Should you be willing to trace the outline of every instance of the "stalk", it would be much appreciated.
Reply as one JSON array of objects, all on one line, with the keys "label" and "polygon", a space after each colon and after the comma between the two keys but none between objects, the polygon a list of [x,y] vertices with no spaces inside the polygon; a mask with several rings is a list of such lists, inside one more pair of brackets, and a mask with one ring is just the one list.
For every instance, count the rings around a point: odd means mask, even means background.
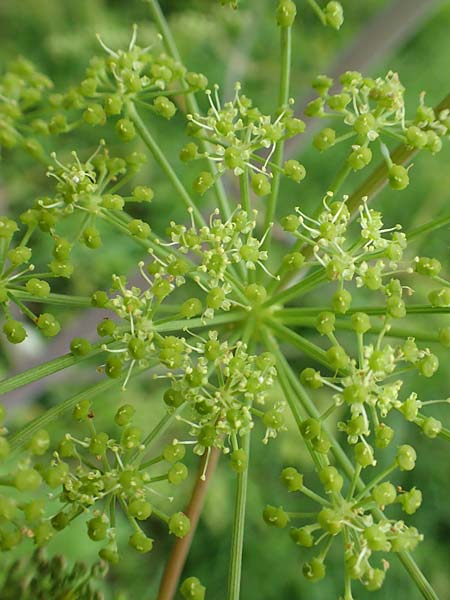
[{"label": "stalk", "polygon": [[[240,600],[243,546],[244,536],[247,491],[248,477],[248,465],[244,472],[237,474],[237,482],[235,504],[234,520],[232,534],[231,551],[229,573],[227,600]],[[249,457],[250,451],[250,432],[242,440],[242,447]]]},{"label": "stalk", "polygon": [[[321,312],[330,310],[330,306],[320,306],[316,307],[291,307],[279,309],[273,312],[273,315],[282,320],[287,319],[292,319],[301,318],[309,316],[315,316]],[[448,314],[450,311],[450,307],[435,307],[423,304],[406,305],[407,314]],[[383,316],[387,313],[385,307],[381,306],[372,306],[364,305],[362,306],[353,306],[348,309],[346,315],[351,315],[358,312],[363,312],[371,316]]]},{"label": "stalk", "polygon": [[[313,308],[309,314],[304,315],[300,312],[298,314],[294,311],[302,311],[302,309],[284,309],[274,313],[274,318],[281,321],[284,326],[289,325],[316,329],[317,316],[322,310]],[[439,343],[439,334],[433,331],[426,331],[403,327],[392,327],[384,334],[388,337],[394,337],[402,339],[413,337],[418,341],[435,343]],[[349,320],[337,319],[335,323],[336,330],[354,331],[352,322]],[[384,325],[374,324],[368,331],[369,334],[378,334],[384,329]]]},{"label": "stalk", "polygon": [[288,301],[294,298],[298,298],[315,288],[319,285],[328,281],[324,268],[320,268],[307,276],[299,282],[291,287],[269,298],[264,305],[265,306],[283,305]]},{"label": "stalk", "polygon": [[128,102],[127,107],[128,115],[133,122],[142,140],[152,154],[154,158],[159,165],[166,176],[171,183],[185,205],[192,213],[197,223],[201,226],[207,225],[198,208],[168,161],[166,157],[141,118],[133,102]]},{"label": "stalk", "polygon": [[280,324],[274,319],[269,319],[268,324],[271,329],[284,340],[290,343],[307,355],[329,368],[329,364],[326,356],[326,352],[305,338]]},{"label": "stalk", "polygon": [[409,241],[418,237],[424,234],[428,234],[440,228],[450,224],[450,214],[447,213],[441,217],[432,220],[408,232],[407,236]]},{"label": "stalk", "polygon": [[92,347],[92,352],[85,356],[76,356],[70,353],[57,358],[27,370],[12,377],[0,381],[0,396],[4,394],[43,378],[93,357],[101,353],[101,343]]},{"label": "stalk", "polygon": [[232,324],[237,323],[243,320],[247,314],[245,311],[239,310],[217,315],[212,319],[206,320],[201,318],[197,318],[178,320],[172,320],[159,324],[156,321],[154,329],[159,332],[166,332],[181,331],[187,328],[192,329],[202,328],[226,324]]},{"label": "stalk", "polygon": [[114,379],[106,379],[92,386],[91,386],[69,398],[52,408],[46,411],[43,415],[36,418],[16,433],[9,438],[11,450],[16,451],[23,447],[26,442],[38,431],[48,425],[63,414],[73,408],[81,401],[87,399],[91,399],[98,395],[107,391],[117,385],[120,380]]},{"label": "stalk", "polygon": [[76,308],[96,308],[92,305],[91,298],[66,294],[50,293],[50,295],[44,298],[35,296],[26,291],[24,288],[14,288],[12,285],[7,287],[13,291],[15,297],[23,301],[37,303],[60,306],[68,306]]},{"label": "stalk", "polygon": [[[176,43],[173,37],[165,17],[159,5],[158,0],[146,0],[148,4],[151,14],[163,39],[164,46],[168,54],[172,56],[176,61],[182,62]],[[214,178],[214,187],[218,205],[224,218],[228,219],[232,213],[227,196],[216,166],[213,161],[207,161],[209,170]],[[191,91],[185,95],[187,108],[192,113],[199,113],[199,108],[195,96]],[[200,147],[203,152],[207,151],[210,145],[201,139],[199,142]],[[182,81],[181,85],[184,90],[188,89],[186,82]]]},{"label": "stalk", "polygon": [[[287,108],[289,100],[289,93],[291,66],[291,58],[292,44],[291,27],[280,27],[280,34],[281,71],[280,76],[278,104],[280,110]],[[284,140],[277,143],[272,162],[274,166],[273,170],[272,189],[269,197],[265,214],[265,231],[269,230],[262,249],[269,249],[271,241],[271,224],[274,220],[279,191],[281,172],[284,150]]]}]

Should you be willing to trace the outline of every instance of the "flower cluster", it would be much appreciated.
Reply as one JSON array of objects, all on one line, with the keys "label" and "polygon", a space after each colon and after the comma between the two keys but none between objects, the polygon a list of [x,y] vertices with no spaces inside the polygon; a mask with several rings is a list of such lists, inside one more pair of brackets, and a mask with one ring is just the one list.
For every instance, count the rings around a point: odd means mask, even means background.
[{"label": "flower cluster", "polygon": [[293,466],[282,470],[281,480],[289,492],[299,492],[306,498],[320,506],[319,512],[289,512],[280,507],[268,506],[264,509],[263,518],[268,525],[284,529],[289,523],[300,522],[300,526],[291,526],[290,537],[294,543],[303,548],[316,550],[316,554],[303,564],[303,574],[309,582],[322,580],[326,573],[326,560],[329,550],[338,537],[342,537],[345,551],[346,598],[352,599],[351,580],[358,580],[368,591],[375,591],[382,587],[389,564],[385,557],[390,553],[398,553],[413,550],[423,537],[415,527],[409,526],[402,519],[386,517],[382,510],[397,503],[408,516],[414,514],[421,504],[423,494],[413,486],[408,492],[386,480],[387,474],[395,470],[410,471],[415,467],[416,453],[410,445],[398,446],[396,457],[389,469],[378,474],[365,486],[355,477],[345,495],[343,479],[336,467],[326,464],[317,472],[325,493],[325,498],[304,485],[304,478]]},{"label": "flower cluster", "polygon": [[[415,370],[421,375],[427,378],[432,377],[438,369],[439,363],[437,356],[427,348],[420,349],[413,338],[408,338],[404,341],[395,345],[384,342],[384,336],[389,334],[391,326],[387,318],[377,337],[376,342],[364,345],[364,335],[372,329],[373,325],[368,315],[360,312],[353,313],[351,317],[352,328],[356,332],[359,355],[358,360],[351,358],[339,343],[334,334],[336,322],[335,315],[329,311],[318,314],[316,326],[320,334],[328,337],[333,345],[326,351],[326,358],[334,374],[330,377],[323,377],[320,371],[310,368],[304,369],[301,374],[301,382],[312,390],[327,386],[333,391],[332,404],[326,412],[327,416],[340,406],[350,415],[338,424],[338,428],[347,434],[347,442],[353,446],[355,462],[361,469],[376,464],[374,447],[368,441],[371,437],[376,448],[380,449],[387,448],[394,438],[394,429],[385,423],[385,419],[394,410],[402,414],[408,421],[415,422],[422,430],[427,437],[434,438],[441,432],[442,424],[433,417],[425,417],[418,412],[424,403],[418,401],[417,394],[413,393],[402,399],[400,395],[404,380],[401,375],[406,371]],[[308,424],[312,431],[321,431],[321,420],[309,419]]]},{"label": "flower cluster", "polygon": [[[49,231],[54,240],[53,261],[48,265],[55,275],[69,277],[73,269],[69,259],[71,250],[75,243],[79,242],[89,249],[98,249],[102,244],[100,233],[96,226],[96,219],[102,219],[117,227],[127,203],[151,202],[154,195],[153,190],[147,186],[136,186],[128,196],[122,196],[117,193],[126,184],[127,180],[137,172],[146,161],[145,155],[134,151],[125,158],[111,157],[102,140],[96,151],[85,162],[81,162],[75,152],[72,153],[73,159],[65,165],[53,155],[56,167],[50,166],[47,175],[56,180],[56,190],[53,196],[38,199],[34,208],[28,210],[20,219],[28,224],[38,224],[40,228]],[[82,221],[74,238],[71,242],[57,234],[56,229],[57,223],[75,213],[82,214]],[[151,231],[148,225],[137,220],[127,225],[132,235],[142,238],[148,237],[143,233]]]},{"label": "flower cluster", "polygon": [[[383,277],[389,277],[394,273],[411,273],[414,269],[414,263],[398,268],[408,241],[399,224],[389,229],[384,227],[381,212],[368,208],[365,198],[359,209],[359,237],[355,243],[350,227],[351,214],[346,204],[347,196],[341,201],[328,202],[333,199],[333,194],[329,193],[323,200],[324,209],[314,218],[309,217],[297,207],[296,214],[289,214],[280,221],[285,231],[290,233],[311,250],[317,265],[324,268],[327,278],[332,281],[350,282],[354,279],[358,287],[364,286],[371,290],[380,290],[385,292],[388,297],[393,295],[383,281]],[[340,289],[333,300],[333,307],[337,312],[344,313],[350,308],[351,297],[346,290]],[[400,289],[396,297],[402,294]],[[304,265],[302,260],[300,266]]]},{"label": "flower cluster", "polygon": [[[211,150],[202,153],[197,143],[191,141],[181,150],[180,159],[187,162],[197,159],[204,158],[215,163],[219,177],[226,171],[231,171],[236,177],[251,171],[251,186],[256,195],[263,196],[269,194],[271,190],[270,180],[273,176],[272,169],[278,170],[296,182],[302,181],[306,174],[305,168],[296,160],[287,160],[282,168],[270,162],[278,143],[304,132],[305,126],[303,121],[293,116],[293,112],[290,106],[281,107],[278,114],[274,117],[263,114],[259,108],[254,105],[252,100],[241,93],[241,86],[238,82],[235,87],[235,95],[233,100],[222,104],[219,97],[217,85],[206,91],[210,107],[206,115],[194,113],[187,116],[189,123],[188,133],[193,137],[209,143]],[[194,191],[203,194],[214,184],[214,176],[204,170],[193,183]],[[265,151],[265,157],[260,155],[260,150]]]},{"label": "flower cluster", "polygon": [[[182,461],[186,451],[183,446],[174,441],[165,447],[161,455],[148,459],[148,449],[153,433],[146,434],[141,428],[133,424],[134,407],[128,403],[119,407],[115,416],[115,423],[122,431],[117,440],[104,431],[97,431],[94,412],[89,400],[84,400],[75,405],[73,418],[87,427],[90,435],[80,438],[68,433],[64,437],[50,458],[46,457],[52,443],[46,430],[37,430],[28,442],[28,453],[22,457],[13,473],[2,477],[1,485],[15,488],[24,497],[18,500],[6,495],[0,496],[0,545],[3,550],[9,550],[26,539],[32,539],[37,546],[45,545],[57,532],[63,530],[80,515],[87,517],[87,534],[92,540],[104,543],[98,554],[105,560],[114,563],[119,559],[116,534],[116,506],[120,506],[128,519],[132,530],[128,544],[139,552],[150,552],[154,541],[146,535],[139,524],[153,515],[167,524],[168,531],[177,538],[188,534],[190,523],[188,517],[179,511],[168,516],[152,504],[153,499],[162,496],[154,487],[161,480],[176,486],[186,479],[188,472]],[[49,495],[61,505],[59,509],[52,505],[53,515],[48,515],[45,499],[36,497],[38,490],[44,487]],[[26,499],[31,492],[34,499]]]},{"label": "flower cluster", "polygon": [[[223,448],[227,454],[230,441],[234,451],[239,451],[238,438],[253,428],[253,416],[261,418],[266,428],[266,441],[284,427],[282,415],[285,406],[280,402],[265,412],[252,405],[264,405],[267,393],[272,387],[276,373],[274,357],[268,352],[257,355],[249,355],[246,343],[232,343],[227,338],[221,339],[217,330],[210,330],[205,338],[186,329],[189,337],[163,334],[165,320],[153,320],[154,315],[164,297],[173,291],[176,285],[174,276],[166,277],[157,272],[153,274],[153,280],[142,270],[143,275],[150,285],[144,292],[138,287],[126,288],[124,280],[115,276],[115,295],[111,298],[101,291],[95,294],[95,301],[103,307],[109,307],[124,321],[124,325],[107,318],[98,323],[97,333],[107,341],[101,348],[110,355],[103,366],[107,377],[120,378],[126,368],[126,376],[121,389],[125,389],[134,367],[148,368],[155,364],[163,366],[168,371],[162,376],[170,379],[171,385],[164,395],[164,400],[170,411],[189,406],[189,419],[176,415],[190,425],[190,433],[198,439],[194,451],[200,455],[212,447]],[[185,301],[180,308],[179,316],[189,320],[202,313],[203,305],[198,298],[193,297]],[[91,351],[85,340],[74,339],[72,351],[76,353]],[[259,290],[259,286],[254,285],[248,286],[255,296]],[[216,297],[217,291],[212,295],[208,291],[206,304]],[[178,285],[185,281],[178,273]],[[202,319],[208,317],[205,310]],[[214,286],[212,291],[222,289]]]},{"label": "flower cluster", "polygon": [[[355,143],[318,209],[309,216],[299,207],[279,221],[282,229],[295,239],[288,252],[276,247],[274,224],[282,175],[299,184],[307,172],[298,160],[283,160],[283,142],[305,131],[305,123],[295,115],[289,87],[291,43],[298,2],[279,0],[273,11],[281,42],[282,63],[278,100],[273,110],[264,111],[236,86],[233,99],[225,103],[203,74],[190,72],[180,62],[170,35],[163,40],[170,54],[138,46],[136,25],[127,49],[112,50],[98,37],[106,56],[92,58],[82,82],[63,93],[46,95],[52,83],[21,58],[0,79],[0,147],[22,147],[47,166],[48,181],[55,186],[16,219],[0,216],[0,306],[4,314],[3,333],[10,343],[24,342],[28,330],[14,315],[17,309],[48,338],[60,332],[60,324],[50,311],[35,315],[35,304],[90,306],[109,312],[98,319],[96,340],[74,337],[67,354],[0,382],[1,391],[9,391],[72,364],[99,357],[97,370],[107,378],[66,400],[11,437],[3,423],[6,412],[0,404],[0,550],[14,550],[23,542],[37,546],[26,582],[20,565],[14,566],[2,585],[27,597],[79,597],[101,600],[88,581],[105,570],[102,562],[90,571],[78,564],[70,570],[58,558],[48,562],[40,548],[76,520],[85,522],[88,537],[98,544],[100,558],[115,565],[119,560],[119,513],[128,525],[130,547],[143,554],[154,548],[147,521],[153,517],[164,523],[171,535],[183,539],[190,531],[190,519],[182,512],[164,512],[158,505],[173,501],[157,484],[176,486],[187,479],[186,447],[203,460],[194,495],[207,477],[209,456],[225,454],[237,480],[229,597],[239,593],[250,433],[260,428],[264,445],[286,429],[284,413],[288,404],[303,441],[312,458],[323,490],[320,494],[304,485],[303,476],[293,467],[285,468],[280,478],[289,492],[301,492],[304,503],[318,504],[308,512],[293,512],[269,505],[262,514],[267,524],[281,528],[295,522],[289,534],[296,545],[318,551],[304,564],[303,573],[310,582],[324,578],[328,551],[339,537],[344,542],[345,600],[352,600],[351,580],[360,581],[368,591],[380,589],[389,566],[388,555],[413,550],[423,536],[404,520],[421,506],[422,492],[415,487],[402,489],[400,475],[415,469],[416,450],[406,443],[395,447],[394,415],[418,426],[426,438],[450,438],[441,421],[428,413],[428,405],[449,401],[424,399],[404,385],[406,372],[429,379],[439,370],[439,357],[424,344],[438,342],[450,349],[450,326],[431,332],[406,331],[394,322],[410,313],[446,313],[450,305],[450,285],[437,258],[409,255],[409,240],[400,225],[385,226],[382,213],[368,206],[367,194],[387,181],[395,191],[409,185],[408,168],[395,163],[385,140],[392,138],[404,143],[403,163],[417,149],[438,153],[450,129],[450,111],[428,107],[422,94],[414,117],[407,120],[404,89],[396,73],[374,79],[353,71],[342,74],[338,91],[329,77],[317,76],[313,84],[318,96],[306,109],[307,117],[339,118],[348,129],[341,135],[328,126],[313,139],[320,152],[348,139]],[[139,137],[173,188],[173,202],[182,201],[188,210],[183,222],[169,221],[166,230],[156,234],[147,222],[128,214],[129,205],[153,201],[153,188],[132,182],[147,158],[139,152],[112,155],[103,141],[86,161],[75,151],[61,161],[30,135],[66,134],[83,124],[90,126],[113,125],[121,143]],[[112,284],[85,297],[57,293],[52,279],[72,277],[76,245],[100,250],[104,223],[144,248],[137,281],[119,273],[112,275]],[[205,160],[210,170],[201,171],[192,185],[201,196],[216,185],[218,209],[200,210],[139,112],[141,107],[169,121],[180,107],[187,108],[189,142],[180,151],[181,162]],[[138,374],[153,382],[161,393],[162,419],[151,429],[139,422],[131,399],[120,404],[110,426],[102,426],[91,396],[117,384],[125,392]],[[350,198],[342,192],[350,174],[370,165],[375,142],[388,168],[382,168]],[[344,22],[340,2],[307,0],[323,24],[338,30]],[[426,305],[407,306],[406,298],[416,292],[408,285],[423,276],[433,285]],[[320,306],[285,306],[324,284],[333,289]],[[51,417],[70,409],[75,423],[52,440],[46,428]],[[185,600],[204,600],[205,588],[196,577],[188,577],[178,590]],[[296,377],[284,341],[316,361]],[[219,180],[227,172],[239,178],[240,198],[233,207]],[[379,305],[354,307],[351,285],[380,300]],[[163,14],[154,0],[149,4],[163,35],[168,36]],[[46,246],[33,246],[35,233],[50,239],[51,259],[45,259]],[[449,224],[445,215],[417,230],[430,232]],[[252,210],[252,195],[270,197],[262,212]],[[162,430],[175,424],[178,432],[157,446]],[[205,111],[198,108],[192,92],[205,91]],[[305,339],[295,328],[306,328],[325,345]],[[429,584],[417,569],[412,575],[420,589]],[[236,8],[239,0],[221,0],[221,4]],[[339,436],[331,434],[330,420]]]},{"label": "flower cluster", "polygon": [[78,561],[70,567],[62,556],[56,555],[49,559],[42,548],[35,551],[28,560],[18,559],[11,563],[6,570],[6,577],[0,589],[0,596],[5,599],[21,598],[21,600],[42,600],[46,598],[72,598],[76,593],[76,597],[85,600],[104,600],[104,596],[96,587],[96,580],[104,578],[107,572],[107,564],[102,561],[95,564],[89,568],[84,562]]},{"label": "flower cluster", "polygon": [[[135,102],[165,119],[170,119],[176,114],[176,105],[169,97],[204,89],[208,83],[206,77],[199,73],[190,72],[178,61],[166,53],[153,51],[153,45],[143,48],[137,45],[137,27],[136,24],[127,50],[112,50],[97,36],[102,48],[106,51],[107,57],[93,57],[86,71],[85,79],[76,87],[70,89],[67,93],[54,98],[54,104],[59,108],[67,110],[74,109],[83,111],[83,121],[92,126],[103,126],[110,117],[115,119],[116,131],[123,141],[130,141],[136,134],[134,123],[128,117],[128,102]],[[65,118],[62,112],[60,117]]]},{"label": "flower cluster", "polygon": [[244,471],[248,463],[245,451],[239,447],[239,438],[250,432],[254,425],[254,417],[260,418],[266,428],[265,443],[284,428],[284,403],[280,401],[270,408],[263,411],[267,394],[272,387],[276,376],[275,359],[270,353],[266,352],[259,355],[249,355],[246,344],[238,342],[233,346],[227,342],[220,343],[217,332],[210,331],[207,339],[200,338],[194,348],[198,356],[196,361],[190,361],[183,374],[170,373],[169,377],[172,381],[172,386],[164,393],[164,400],[171,410],[176,409],[186,404],[189,411],[187,419],[178,415],[178,419],[187,423],[190,427],[189,432],[195,439],[194,453],[202,455],[213,447],[221,449],[228,455],[231,446],[231,467],[239,472]]},{"label": "flower cluster", "polygon": [[21,298],[35,297],[41,301],[50,295],[51,288],[47,281],[41,279],[33,273],[36,266],[30,262],[32,257],[32,248],[27,245],[35,227],[28,222],[27,230],[15,246],[12,239],[19,230],[19,223],[5,216],[0,216],[0,243],[2,250],[2,255],[0,261],[0,306],[5,316],[5,321],[2,328],[7,340],[13,344],[18,344],[24,341],[28,335],[23,323],[14,318],[10,308],[10,304],[15,304],[25,316],[31,320],[46,337],[52,337],[58,334],[60,330],[60,326],[53,314],[45,312],[37,316],[21,302]]},{"label": "flower cluster", "polygon": [[327,127],[314,137],[314,146],[321,151],[327,150],[341,140],[356,138],[356,143],[352,145],[352,150],[348,158],[348,167],[357,171],[367,166],[372,160],[371,144],[378,140],[382,155],[388,167],[390,186],[396,190],[404,189],[409,183],[408,170],[402,165],[393,163],[388,148],[382,140],[386,138],[394,138],[415,149],[426,149],[433,153],[439,152],[442,147],[442,137],[448,136],[450,124],[449,111],[444,109],[438,114],[424,102],[424,93],[420,97],[420,102],[413,119],[407,119],[404,97],[405,89],[401,83],[397,73],[389,72],[384,78],[380,77],[375,79],[364,77],[358,72],[350,71],[340,76],[341,88],[338,93],[332,93],[333,79],[323,75],[314,79],[313,86],[318,93],[318,98],[310,102],[305,111],[305,115],[323,118],[333,117],[342,119],[345,125],[351,128],[350,132],[337,137],[334,129]]},{"label": "flower cluster", "polygon": [[9,65],[8,71],[0,77],[0,148],[10,149],[19,146],[23,148],[35,158],[40,159],[44,156],[43,148],[36,138],[30,137],[30,133],[37,135],[47,135],[53,131],[51,125],[36,117],[46,98],[48,90],[52,87],[52,82],[43,74],[37,71],[33,64],[21,56]]},{"label": "flower cluster", "polygon": [[[44,335],[50,337],[59,333],[60,326],[53,314],[46,312],[36,316],[21,302],[36,299],[41,303],[51,295],[51,285],[47,280],[56,277],[71,278],[74,268],[71,258],[72,248],[78,243],[89,249],[96,250],[102,246],[102,239],[96,224],[97,219],[105,221],[115,228],[126,228],[129,235],[144,241],[151,231],[148,224],[138,219],[129,219],[124,210],[126,203],[150,202],[154,196],[151,187],[139,185],[133,188],[129,196],[122,196],[117,193],[131,176],[139,169],[147,157],[135,151],[125,158],[111,157],[102,141],[96,152],[83,163],[73,151],[73,159],[65,165],[53,156],[56,167],[49,166],[48,176],[56,180],[56,190],[53,196],[39,197],[33,206],[21,214],[18,222],[5,216],[0,216],[0,240],[2,252],[0,263],[0,304],[6,317],[3,330],[9,342],[20,343],[27,337],[26,330],[21,322],[13,318],[9,308],[10,303],[16,304],[23,314],[36,324]],[[40,274],[32,261],[33,253],[31,245],[31,237],[39,232],[50,236],[53,244],[52,259],[48,264],[49,272]],[[70,240],[58,232],[61,221],[74,218],[76,233]]]},{"label": "flower cluster", "polygon": [[[233,290],[243,289],[233,278],[233,265],[243,268],[247,271],[255,271],[258,267],[270,275],[264,264],[268,257],[267,251],[262,249],[266,233],[260,240],[256,233],[256,211],[251,214],[243,210],[239,204],[228,220],[222,219],[217,208],[210,216],[209,226],[197,227],[192,219],[191,228],[171,222],[166,234],[171,241],[169,245],[178,249],[183,256],[191,252],[200,259],[201,263],[198,267],[198,272],[195,279],[198,285],[208,293],[207,302],[207,308],[212,310],[221,308],[225,310],[229,309],[230,305],[225,296]],[[265,290],[258,286],[254,289],[247,290],[247,298],[260,295],[265,297]],[[244,296],[242,300],[247,304]],[[211,301],[208,305],[208,297]]]}]

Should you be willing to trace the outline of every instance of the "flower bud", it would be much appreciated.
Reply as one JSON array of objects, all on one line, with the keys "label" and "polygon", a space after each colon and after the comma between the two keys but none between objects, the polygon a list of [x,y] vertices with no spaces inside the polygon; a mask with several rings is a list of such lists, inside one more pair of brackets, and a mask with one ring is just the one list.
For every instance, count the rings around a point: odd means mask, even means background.
[{"label": "flower bud", "polygon": [[263,518],[266,524],[272,526],[279,528],[285,528],[289,520],[288,514],[284,511],[282,507],[276,507],[268,505],[265,508],[263,512]]},{"label": "flower bud", "polygon": [[290,492],[300,491],[303,486],[303,476],[295,468],[291,467],[287,467],[282,471],[280,479],[283,484],[287,489]]},{"label": "flower bud", "polygon": [[291,0],[280,0],[276,15],[277,21],[278,26],[286,28],[292,26],[295,20],[296,15],[297,11],[295,3]]},{"label": "flower bud", "polygon": [[416,452],[412,446],[406,444],[399,447],[397,451],[397,455],[396,460],[400,470],[405,471],[409,471],[414,469],[417,457]]},{"label": "flower bud", "polygon": [[338,2],[333,0],[333,1],[328,2],[324,10],[326,24],[332,27],[337,30],[340,29],[344,21],[344,17],[342,5]]},{"label": "flower bud", "polygon": [[389,182],[390,187],[395,190],[402,190],[406,188],[409,184],[409,178],[407,169],[401,165],[392,165],[389,170],[388,176]]}]

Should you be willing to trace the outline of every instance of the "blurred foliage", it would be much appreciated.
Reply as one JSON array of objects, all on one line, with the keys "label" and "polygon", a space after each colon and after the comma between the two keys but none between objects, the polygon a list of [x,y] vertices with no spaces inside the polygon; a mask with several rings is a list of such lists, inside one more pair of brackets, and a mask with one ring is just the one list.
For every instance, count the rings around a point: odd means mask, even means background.
[{"label": "blurred foliage", "polygon": [[[139,38],[149,44],[156,34],[143,3],[138,0],[20,0],[2,0],[0,7],[0,66],[20,53],[31,59],[61,87],[80,80],[90,56],[99,51],[95,35],[98,31],[112,48],[128,41],[133,22],[139,23]],[[169,17],[184,60],[191,70],[200,70],[223,87],[225,96],[232,94],[234,79],[241,79],[248,95],[257,97],[263,110],[274,103],[278,70],[278,41],[273,34],[272,10],[274,2],[267,0],[242,0],[242,9],[236,12],[222,9],[212,0],[162,0],[161,5]],[[301,550],[294,546],[288,536],[263,526],[261,510],[268,501],[283,502],[285,495],[277,477],[283,465],[295,465],[307,475],[313,471],[303,446],[298,446],[298,437],[293,428],[266,449],[259,443],[264,433],[258,430],[253,439],[242,597],[246,600],[306,598],[337,598],[342,588],[339,566],[326,581],[311,589],[301,575]],[[417,433],[417,442],[424,450],[414,472],[414,484],[425,490],[426,500],[413,523],[426,535],[415,555],[442,600],[450,599],[448,575],[450,528],[450,513],[444,490],[448,488],[450,472],[446,442],[425,440]],[[426,88],[430,104],[436,104],[448,91],[450,5],[447,1],[395,56],[382,57],[374,74],[383,74],[389,69],[398,70],[409,99],[414,99]],[[340,50],[348,46],[368,20],[388,3],[383,0],[345,1],[346,22],[340,34],[323,28],[304,2],[294,32],[293,95],[303,97],[314,74],[329,70]],[[222,599],[228,560],[233,493],[232,471],[219,465],[185,571],[208,583],[208,599]],[[450,200],[449,146],[437,158],[423,155],[414,167],[414,184],[399,200],[395,192],[385,191],[377,203],[387,211],[391,225],[401,221],[408,229],[436,216]],[[170,547],[166,539],[166,548],[160,543],[150,557],[124,553],[118,566],[111,569],[105,584],[106,597],[148,600],[155,599],[164,557]],[[3,213],[8,206],[26,207],[36,195],[44,193],[48,184],[44,173],[22,157],[12,156],[0,164],[0,203]],[[79,252],[77,274],[70,283],[70,293],[83,294],[108,280],[111,271],[129,272],[136,261],[137,251],[127,240],[121,246],[106,243],[107,251],[93,268],[88,249]],[[286,182],[281,211],[286,214],[294,205],[316,203],[341,163],[341,147],[328,152],[326,160],[311,149],[301,155],[309,175],[300,192]],[[155,231],[161,230],[168,217],[176,219],[181,212],[174,202],[171,188],[151,162],[145,170],[144,179],[157,190],[157,197],[145,214]],[[96,561],[97,546],[79,533],[86,525],[80,519],[77,526],[57,536],[50,545],[49,554],[62,553],[68,561]],[[185,141],[179,116],[159,130],[159,140],[186,181],[193,178],[178,162],[178,150]],[[419,594],[396,560],[383,590],[384,597],[400,600],[419,598]],[[129,388],[134,400],[147,415],[149,425],[159,419],[156,384],[144,381]],[[64,381],[40,396],[33,405],[25,405],[14,413],[17,425],[58,402],[65,385]],[[72,147],[85,148],[87,156],[97,144],[96,134],[84,129],[59,140],[56,152],[67,153]],[[449,260],[449,247],[437,236],[422,239],[420,252]],[[97,400],[103,408],[99,419],[108,424],[120,400],[119,391]],[[444,367],[434,380],[436,398],[445,393],[449,374]],[[430,384],[415,380],[416,391]],[[362,600],[371,594],[358,591],[357,598]],[[308,365],[298,358],[297,370]],[[425,326],[434,328],[432,315]],[[170,214],[160,208],[169,206]]]}]

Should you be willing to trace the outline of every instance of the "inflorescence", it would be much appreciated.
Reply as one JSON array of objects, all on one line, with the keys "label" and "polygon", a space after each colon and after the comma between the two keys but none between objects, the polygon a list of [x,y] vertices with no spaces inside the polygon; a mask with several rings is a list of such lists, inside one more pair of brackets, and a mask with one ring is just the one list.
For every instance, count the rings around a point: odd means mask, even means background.
[{"label": "inflorescence", "polygon": [[[204,458],[204,480],[212,450],[222,452],[239,478],[249,469],[245,442],[254,428],[262,427],[264,444],[287,428],[285,414],[291,406],[302,439],[314,462],[323,494],[311,490],[295,467],[286,467],[280,477],[288,492],[300,492],[302,513],[268,505],[262,514],[267,524],[283,529],[291,523],[290,536],[306,558],[303,573],[310,582],[325,577],[327,553],[338,538],[342,542],[345,573],[345,600],[352,600],[351,580],[359,580],[368,591],[380,589],[389,566],[389,554],[412,551],[423,537],[396,509],[410,517],[421,506],[422,492],[415,487],[405,490],[396,482],[399,472],[413,471],[417,457],[414,447],[401,442],[395,449],[393,461],[386,458],[395,442],[394,413],[418,427],[428,439],[448,435],[441,421],[428,413],[428,405],[449,400],[427,400],[404,388],[405,373],[431,378],[440,367],[432,342],[450,348],[450,326],[421,337],[395,325],[408,315],[411,297],[424,293],[414,282],[424,278],[430,287],[424,311],[449,312],[450,288],[437,258],[413,255],[408,233],[371,207],[365,195],[356,208],[340,189],[352,171],[367,169],[377,146],[386,165],[387,181],[393,190],[403,190],[410,184],[409,167],[396,162],[388,140],[399,140],[408,151],[439,152],[450,128],[449,110],[428,107],[423,93],[413,117],[408,119],[403,87],[396,73],[373,79],[348,71],[339,78],[339,89],[323,74],[312,82],[318,97],[307,105],[305,116],[340,120],[343,132],[327,127],[314,136],[314,147],[322,152],[340,143],[349,145],[345,164],[314,214],[306,214],[300,196],[296,210],[276,221],[270,210],[282,176],[300,184],[306,177],[305,167],[295,159],[282,160],[283,142],[305,132],[306,123],[296,115],[292,98],[265,115],[236,83],[234,99],[225,103],[203,74],[188,71],[177,59],[156,50],[160,40],[147,47],[138,47],[136,25],[126,50],[112,50],[98,37],[106,55],[92,58],[82,82],[61,94],[49,93],[53,83],[22,58],[15,60],[0,80],[0,145],[5,153],[21,147],[46,168],[51,188],[16,219],[0,216],[0,305],[4,313],[3,334],[11,344],[25,344],[31,328],[16,315],[20,313],[46,337],[56,336],[62,327],[48,305],[65,303],[54,279],[70,280],[76,271],[75,247],[102,252],[102,231],[132,239],[144,251],[135,280],[114,273],[110,289],[94,291],[85,304],[108,313],[97,324],[97,340],[75,337],[69,346],[72,362],[100,356],[96,369],[126,392],[133,377],[144,373],[162,395],[165,416],[152,431],[141,424],[132,401],[121,403],[107,432],[98,428],[96,416],[102,405],[88,396],[74,404],[72,427],[57,439],[44,427],[33,427],[23,437],[18,458],[5,426],[0,429],[0,459],[16,461],[0,480],[0,549],[7,551],[30,539],[39,548],[76,519],[85,519],[87,535],[100,544],[99,557],[113,564],[119,561],[116,509],[121,511],[130,525],[129,546],[144,554],[154,547],[145,522],[152,517],[165,523],[169,533],[180,539],[190,533],[190,520],[183,512],[165,513],[158,505],[174,501],[158,485],[178,486],[187,478],[186,447]],[[86,126],[101,127],[111,124],[120,143],[141,139],[168,177],[188,210],[185,222],[170,221],[165,232],[154,233],[145,211],[156,195],[151,187],[131,183],[148,158],[135,148],[111,154],[104,139],[85,161],[76,150],[69,155],[45,151],[54,137]],[[206,217],[175,174],[139,113],[171,119],[178,113],[179,97],[199,91],[206,95],[206,112],[191,102],[185,118],[190,141],[179,151],[182,162],[202,160],[207,167],[194,179],[193,188],[199,195],[223,194],[221,177],[239,177],[241,197],[228,211],[213,207]],[[92,599],[101,597],[89,587],[86,568],[77,565],[71,572],[37,550],[32,559],[40,573],[51,574],[51,583],[31,578],[26,585],[41,592],[71,583]],[[322,23],[338,30],[344,22],[341,3],[308,0]],[[295,375],[278,344],[278,338],[291,342],[315,362]],[[298,8],[292,0],[280,0],[275,16],[284,41],[294,22]],[[185,600],[204,600],[205,588],[196,577],[188,577],[179,588]],[[324,306],[285,306],[326,284]],[[350,463],[342,460],[329,424],[333,417],[349,451]],[[166,425],[178,423],[179,435],[158,449],[154,441]],[[271,240],[276,229],[292,241],[280,260]],[[364,309],[353,300],[360,288],[379,304]],[[34,240],[48,236],[52,255],[34,251]],[[11,588],[22,574],[17,563],[4,585]],[[328,403],[321,415],[316,408],[316,394]],[[48,118],[37,117],[42,104],[50,110]],[[237,0],[221,0],[221,4],[237,8]],[[306,329],[319,343],[304,338]],[[0,404],[0,424],[7,417]]]}]

